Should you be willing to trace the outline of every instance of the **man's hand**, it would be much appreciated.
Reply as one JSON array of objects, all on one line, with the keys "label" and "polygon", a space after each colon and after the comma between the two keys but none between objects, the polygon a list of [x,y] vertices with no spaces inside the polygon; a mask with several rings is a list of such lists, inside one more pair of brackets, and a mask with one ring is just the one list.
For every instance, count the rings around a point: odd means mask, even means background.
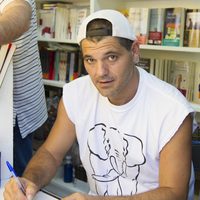
[{"label": "man's hand", "polygon": [[23,193],[19,187],[15,179],[13,178],[11,178],[9,182],[5,185],[5,190],[3,194],[4,198],[4,200],[14,200],[12,199],[19,200],[32,200],[36,193],[37,193],[38,189],[38,188],[35,184],[28,180],[24,178],[20,178],[19,177],[20,181],[24,187],[25,188],[26,196]]}]

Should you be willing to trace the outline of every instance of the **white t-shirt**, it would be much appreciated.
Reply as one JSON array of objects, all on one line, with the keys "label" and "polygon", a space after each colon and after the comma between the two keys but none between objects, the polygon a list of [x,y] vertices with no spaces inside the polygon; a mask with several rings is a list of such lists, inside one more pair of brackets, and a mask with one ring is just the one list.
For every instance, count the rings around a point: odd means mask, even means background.
[{"label": "white t-shirt", "polygon": [[92,194],[109,195],[130,195],[147,191],[159,187],[159,154],[162,149],[173,136],[187,115],[194,110],[180,92],[174,87],[146,72],[142,69],[139,69],[140,77],[139,86],[136,94],[132,100],[126,104],[121,106],[112,105],[106,97],[101,96],[93,84],[89,76],[82,77],[65,85],[63,89],[63,99],[65,108],[70,119],[75,125],[80,151],[80,155],[83,165],[86,170],[91,191]]}]

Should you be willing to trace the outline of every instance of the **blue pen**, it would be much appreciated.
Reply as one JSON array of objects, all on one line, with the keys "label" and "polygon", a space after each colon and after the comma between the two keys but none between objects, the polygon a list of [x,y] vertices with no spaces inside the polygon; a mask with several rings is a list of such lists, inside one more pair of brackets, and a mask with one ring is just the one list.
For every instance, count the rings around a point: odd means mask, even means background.
[{"label": "blue pen", "polygon": [[17,183],[19,187],[23,193],[25,196],[26,194],[25,189],[17,176],[13,168],[9,162],[7,160],[6,162],[7,166],[13,177]]}]

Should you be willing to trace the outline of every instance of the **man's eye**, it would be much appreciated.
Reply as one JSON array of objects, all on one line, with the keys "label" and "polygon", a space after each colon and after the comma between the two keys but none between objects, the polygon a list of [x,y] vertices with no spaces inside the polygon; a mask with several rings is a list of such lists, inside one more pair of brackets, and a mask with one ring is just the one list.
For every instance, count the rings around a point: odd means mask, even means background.
[{"label": "man's eye", "polygon": [[118,57],[114,55],[110,55],[108,58],[109,61],[115,61],[117,58]]},{"label": "man's eye", "polygon": [[89,63],[90,64],[94,62],[94,59],[90,58],[86,58],[88,59],[85,59],[87,63]]}]

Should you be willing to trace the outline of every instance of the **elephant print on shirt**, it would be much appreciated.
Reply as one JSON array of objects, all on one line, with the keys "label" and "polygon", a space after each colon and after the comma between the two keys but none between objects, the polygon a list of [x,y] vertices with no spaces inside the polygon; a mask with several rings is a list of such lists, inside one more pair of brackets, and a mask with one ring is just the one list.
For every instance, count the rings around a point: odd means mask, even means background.
[{"label": "elephant print on shirt", "polygon": [[[120,133],[116,128],[110,127],[106,127],[106,125],[102,123],[99,123],[89,130],[88,142],[88,146],[90,154],[89,158],[90,162],[93,172],[92,177],[95,182],[96,193],[103,195],[115,195],[119,196],[124,195],[132,195],[137,193],[137,180],[140,173],[140,165],[143,165],[146,161],[145,157],[143,153],[143,146],[142,141],[138,138],[136,136],[124,133]],[[126,184],[128,180],[128,185]]]}]

